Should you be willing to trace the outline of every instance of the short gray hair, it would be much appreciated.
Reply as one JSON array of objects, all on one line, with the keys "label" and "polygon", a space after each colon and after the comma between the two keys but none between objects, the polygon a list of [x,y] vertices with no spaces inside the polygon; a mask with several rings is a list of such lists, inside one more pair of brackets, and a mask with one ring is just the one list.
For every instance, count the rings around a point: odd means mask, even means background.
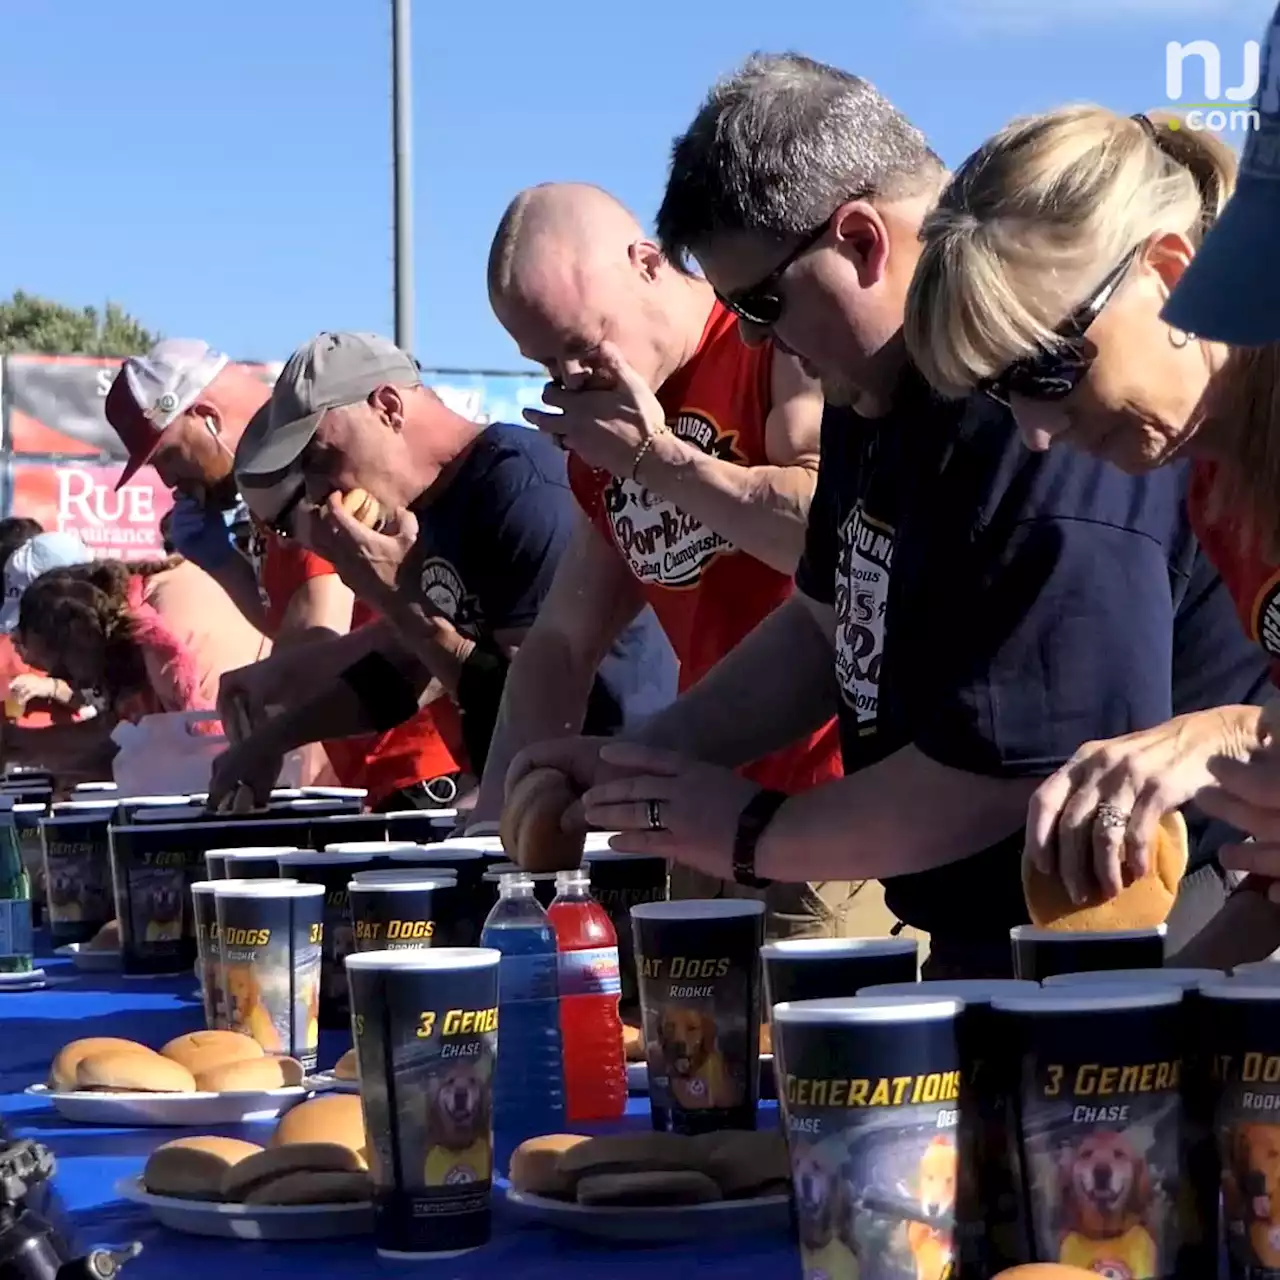
[{"label": "short gray hair", "polygon": [[921,193],[941,181],[945,168],[920,131],[866,80],[797,54],[755,55],[712,89],[689,129],[674,142],[668,184],[657,219],[657,236],[670,262],[684,264],[690,251],[727,232],[753,232],[783,239],[813,231],[848,198],[900,198]]}]

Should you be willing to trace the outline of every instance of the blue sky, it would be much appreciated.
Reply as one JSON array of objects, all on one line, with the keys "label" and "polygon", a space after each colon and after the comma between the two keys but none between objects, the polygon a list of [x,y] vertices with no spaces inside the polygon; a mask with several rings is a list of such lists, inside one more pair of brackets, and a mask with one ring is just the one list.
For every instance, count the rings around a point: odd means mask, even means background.
[{"label": "blue sky", "polygon": [[[168,336],[202,336],[240,358],[277,359],[321,327],[392,330],[388,0],[27,0],[0,13],[0,295],[21,288],[78,304],[114,299]],[[504,205],[521,186],[553,178],[594,181],[614,191],[647,222],[658,207],[670,140],[688,123],[709,84],[753,50],[795,50],[868,76],[914,118],[952,163],[1012,115],[1072,100],[1095,100],[1129,111],[1164,104],[1165,42],[1210,38],[1221,45],[1227,84],[1238,82],[1243,40],[1260,38],[1273,0],[856,0],[803,4],[757,0],[651,0],[643,6],[583,5],[560,1],[445,4],[418,1],[414,14],[417,355],[430,366],[512,369],[522,364],[486,305],[484,270],[489,238]]]}]

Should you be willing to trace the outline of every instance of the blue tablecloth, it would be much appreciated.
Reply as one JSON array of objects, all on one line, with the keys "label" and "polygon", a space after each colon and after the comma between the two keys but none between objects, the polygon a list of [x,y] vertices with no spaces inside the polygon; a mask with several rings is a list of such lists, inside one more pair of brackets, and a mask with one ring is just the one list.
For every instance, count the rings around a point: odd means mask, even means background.
[{"label": "blue tablecloth", "polygon": [[[168,1129],[119,1129],[70,1125],[48,1104],[22,1093],[27,1086],[44,1080],[57,1049],[72,1039],[110,1034],[158,1046],[176,1035],[203,1026],[203,1011],[191,980],[128,980],[112,974],[80,974],[65,962],[42,961],[52,984],[42,991],[0,993],[0,1112],[13,1135],[43,1142],[58,1158],[55,1194],[79,1246],[141,1240],[145,1252],[124,1271],[127,1280],[225,1280],[236,1273],[317,1279],[376,1274],[425,1274],[456,1280],[506,1273],[527,1280],[642,1276],[689,1277],[799,1279],[800,1267],[794,1240],[781,1233],[756,1233],[733,1240],[645,1248],[609,1246],[514,1220],[496,1191],[493,1240],[486,1248],[447,1262],[402,1264],[379,1261],[369,1238],[296,1244],[255,1244],[176,1234],[159,1227],[143,1208],[116,1199],[112,1188],[118,1179],[139,1173],[151,1149],[183,1131]],[[271,1125],[253,1125],[218,1132],[264,1142]],[[647,1125],[648,1099],[638,1098],[628,1106],[628,1125]],[[326,1038],[321,1047],[321,1062],[332,1062],[347,1046],[340,1037]],[[772,1107],[762,1121],[772,1123]]]}]

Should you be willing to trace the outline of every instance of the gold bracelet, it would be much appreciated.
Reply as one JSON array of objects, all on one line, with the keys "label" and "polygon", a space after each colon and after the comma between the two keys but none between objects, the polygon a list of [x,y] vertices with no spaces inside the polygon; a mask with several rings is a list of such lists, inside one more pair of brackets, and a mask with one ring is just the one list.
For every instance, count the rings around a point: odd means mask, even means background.
[{"label": "gold bracelet", "polygon": [[638,447],[633,459],[633,463],[630,478],[632,482],[639,483],[638,470],[659,436],[668,432],[669,428],[664,424],[661,428],[645,438]]}]

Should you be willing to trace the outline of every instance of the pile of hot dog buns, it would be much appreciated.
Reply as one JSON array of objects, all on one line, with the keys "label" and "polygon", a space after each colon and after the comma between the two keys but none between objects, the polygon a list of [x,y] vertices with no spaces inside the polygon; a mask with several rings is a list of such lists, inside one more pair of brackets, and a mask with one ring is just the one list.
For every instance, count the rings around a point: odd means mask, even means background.
[{"label": "pile of hot dog buns", "polygon": [[52,1063],[47,1087],[53,1092],[145,1093],[170,1094],[257,1092],[301,1085],[304,1073],[301,1064],[292,1058],[266,1056],[261,1046],[248,1036],[225,1030],[202,1030],[179,1036],[157,1051],[134,1041],[104,1037],[75,1040],[62,1048]]},{"label": "pile of hot dog buns", "polygon": [[529,1194],[592,1206],[688,1205],[789,1194],[791,1177],[785,1138],[779,1130],[720,1132],[692,1137],[662,1132],[629,1133],[588,1138],[576,1135],[549,1135],[528,1140],[514,1151],[509,1171],[512,1187]]},{"label": "pile of hot dog buns", "polygon": [[265,1148],[248,1141],[212,1136],[185,1137],[155,1148],[145,1166],[141,1181],[150,1194],[188,1200],[270,1206],[361,1203],[371,1200],[373,1192],[367,1161],[367,1139],[359,1097],[351,1094],[330,1094],[310,1099],[287,1112],[278,1123]]}]

